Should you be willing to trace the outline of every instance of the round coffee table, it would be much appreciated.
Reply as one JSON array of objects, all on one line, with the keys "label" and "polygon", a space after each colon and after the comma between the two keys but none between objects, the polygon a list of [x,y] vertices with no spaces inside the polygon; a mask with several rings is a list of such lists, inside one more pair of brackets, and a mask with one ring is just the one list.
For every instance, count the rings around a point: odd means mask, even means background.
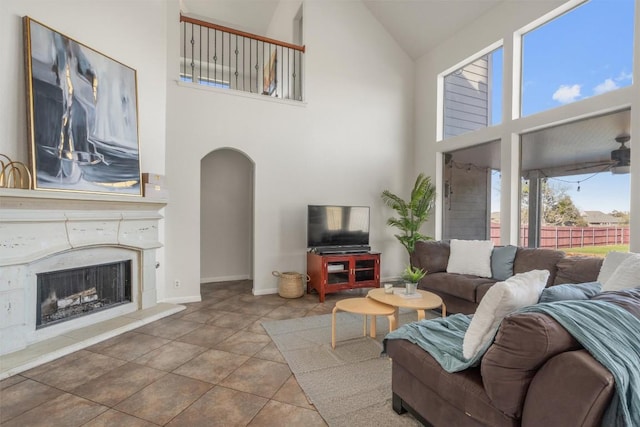
[{"label": "round coffee table", "polygon": [[[442,317],[446,317],[446,307],[442,299],[437,295],[429,291],[416,290],[422,297],[406,298],[395,293],[386,294],[384,288],[376,288],[369,291],[367,296],[372,299],[395,308],[394,317],[395,318],[394,325],[398,325],[398,310],[400,307],[405,308],[409,308],[417,311],[418,316],[418,320],[423,320],[425,316],[425,310],[438,308],[441,307],[442,313]],[[404,292],[404,288],[394,288],[394,291],[401,290]]]},{"label": "round coffee table", "polygon": [[364,315],[364,331],[363,335],[366,336],[367,322],[367,316],[371,316],[370,327],[370,336],[375,338],[376,334],[376,316],[381,315],[387,316],[389,321],[389,329],[390,333],[395,327],[396,315],[396,309],[391,306],[374,300],[370,298],[350,298],[337,301],[332,312],[332,348],[335,349],[336,333],[336,314],[338,310],[352,313]]}]

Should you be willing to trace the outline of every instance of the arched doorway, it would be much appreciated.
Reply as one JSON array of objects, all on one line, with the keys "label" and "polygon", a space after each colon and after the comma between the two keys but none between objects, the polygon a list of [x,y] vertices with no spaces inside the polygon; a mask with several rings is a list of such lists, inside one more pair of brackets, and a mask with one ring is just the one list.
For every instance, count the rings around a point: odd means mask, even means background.
[{"label": "arched doorway", "polygon": [[201,159],[200,245],[201,269],[200,273],[201,283],[253,279],[253,240],[254,162],[239,150],[224,148],[213,151]]}]

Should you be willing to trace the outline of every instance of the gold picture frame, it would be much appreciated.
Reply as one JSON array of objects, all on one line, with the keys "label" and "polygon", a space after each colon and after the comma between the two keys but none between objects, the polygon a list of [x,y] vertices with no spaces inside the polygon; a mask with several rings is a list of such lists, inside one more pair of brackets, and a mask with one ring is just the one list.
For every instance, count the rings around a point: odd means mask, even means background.
[{"label": "gold picture frame", "polygon": [[26,82],[30,160],[34,189],[130,195],[138,196],[142,195],[138,125],[137,74],[135,70],[72,39],[25,15],[24,24]]}]

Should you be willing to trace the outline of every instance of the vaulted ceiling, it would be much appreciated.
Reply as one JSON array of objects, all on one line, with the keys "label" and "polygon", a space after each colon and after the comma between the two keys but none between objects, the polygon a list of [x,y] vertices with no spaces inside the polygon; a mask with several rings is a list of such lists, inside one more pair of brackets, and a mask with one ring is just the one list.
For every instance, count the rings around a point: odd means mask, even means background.
[{"label": "vaulted ceiling", "polygon": [[[413,59],[417,59],[473,21],[493,7],[502,2],[502,0],[362,0],[363,4],[370,10],[373,15],[397,42]],[[266,34],[267,29],[280,0],[181,0],[182,12],[211,18],[217,22],[231,24],[236,28],[262,35]]]},{"label": "vaulted ceiling", "polygon": [[[502,2],[535,1],[540,0],[360,0],[403,49],[415,60],[446,40]],[[557,168],[556,174],[567,174],[571,172],[559,170],[563,167],[569,168],[609,159],[611,150],[618,148],[615,137],[629,132],[629,110],[541,130],[523,136],[523,171],[545,168]],[[284,0],[180,0],[182,12],[207,18],[213,21],[256,34],[265,35],[279,2]],[[473,161],[480,166],[499,168],[499,145],[494,143],[462,150],[456,154],[457,161]]]}]

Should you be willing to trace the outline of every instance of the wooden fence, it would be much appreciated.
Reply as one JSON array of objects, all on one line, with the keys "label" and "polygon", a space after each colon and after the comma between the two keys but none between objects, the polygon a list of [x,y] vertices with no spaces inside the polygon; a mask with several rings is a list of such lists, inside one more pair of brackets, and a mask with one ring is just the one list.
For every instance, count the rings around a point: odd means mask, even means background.
[{"label": "wooden fence", "polygon": [[[630,238],[630,231],[628,226],[588,227],[552,226],[542,226],[540,234],[540,248],[554,248],[552,249],[592,246],[616,245],[623,244],[629,244]],[[500,245],[500,224],[491,223],[491,239],[496,245]],[[520,244],[525,247],[528,246],[528,227],[522,226],[520,232]]]}]

